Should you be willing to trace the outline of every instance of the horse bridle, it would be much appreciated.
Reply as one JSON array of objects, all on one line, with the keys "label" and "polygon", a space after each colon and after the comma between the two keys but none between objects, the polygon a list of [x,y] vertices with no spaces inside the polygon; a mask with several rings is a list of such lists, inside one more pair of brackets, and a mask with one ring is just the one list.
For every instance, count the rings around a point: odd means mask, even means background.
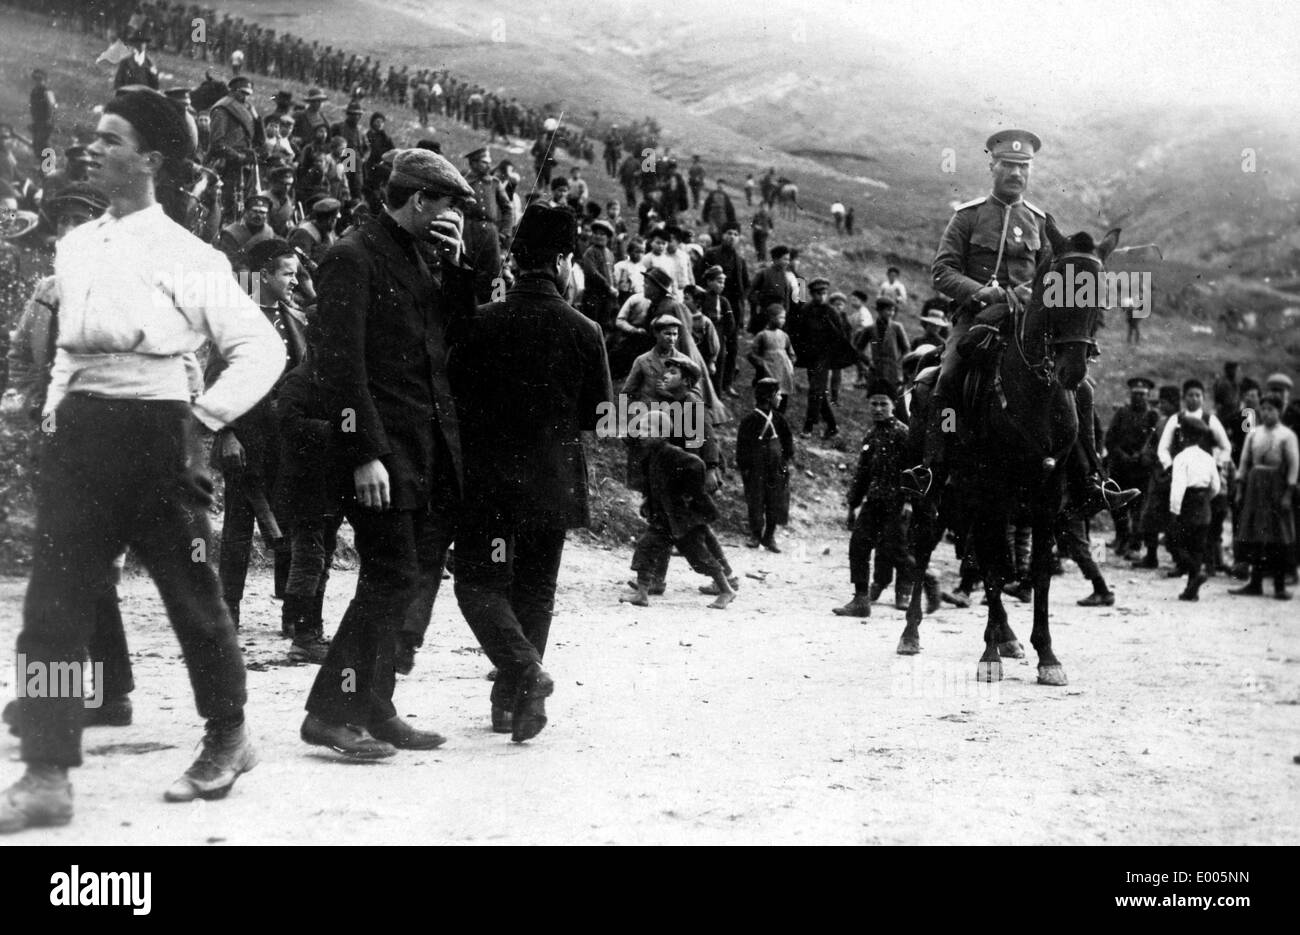
[{"label": "horse bridle", "polygon": [[[1078,338],[1058,338],[1053,335],[1048,324],[1048,317],[1044,315],[1043,341],[1045,349],[1043,359],[1036,365],[1029,361],[1024,349],[1024,331],[1027,320],[1027,308],[1015,302],[1012,307],[1018,321],[1013,329],[1014,342],[1018,353],[1027,370],[1038,380],[1048,386],[1055,384],[1055,362],[1057,346],[1068,343],[1078,343]],[[1096,265],[1097,275],[1105,271],[1103,261],[1093,253],[1078,251],[1072,251],[1061,256],[1058,262],[1053,264],[1054,268],[1074,259],[1084,260]],[[1090,333],[1084,341],[1095,353],[1097,349],[1096,342]],[[1014,295],[1009,291],[1008,296]]]}]

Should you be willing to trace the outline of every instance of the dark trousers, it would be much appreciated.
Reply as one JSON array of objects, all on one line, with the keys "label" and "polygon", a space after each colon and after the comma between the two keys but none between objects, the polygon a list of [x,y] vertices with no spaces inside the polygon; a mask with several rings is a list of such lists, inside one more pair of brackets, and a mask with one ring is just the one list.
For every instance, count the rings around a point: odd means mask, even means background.
[{"label": "dark trousers", "polygon": [[1206,546],[1209,534],[1209,526],[1201,523],[1190,523],[1180,518],[1174,522],[1177,533],[1178,551],[1176,555],[1180,569],[1187,573],[1189,586],[1198,578],[1204,566]]},{"label": "dark trousers", "polygon": [[823,364],[807,368],[809,384],[807,407],[803,428],[803,432],[811,432],[819,420],[824,422],[828,433],[837,431],[836,419],[828,398],[830,376],[831,370]]},{"label": "dark trousers", "polygon": [[468,510],[459,527],[456,542],[454,588],[460,609],[479,643],[498,672],[492,692],[493,703],[509,706],[520,676],[533,663],[540,664],[545,653],[554,606],[554,594],[567,531],[563,527],[520,525],[511,517],[488,509]]},{"label": "dark trousers", "polygon": [[[255,522],[255,511],[248,497],[248,489],[245,482],[246,474],[226,474],[224,514],[221,538],[219,573],[224,600],[235,622],[239,622],[241,604],[245,588]],[[274,571],[274,593],[277,598],[283,597],[291,566],[291,543],[286,537],[277,542],[273,551]]]},{"label": "dark trousers", "polygon": [[1093,584],[1095,590],[1101,593],[1108,592],[1108,586],[1091,552],[1089,523],[1084,518],[1064,510],[1058,517],[1055,532],[1057,544],[1078,566],[1084,577]]},{"label": "dark trousers", "polygon": [[[187,403],[162,401],[119,401],[70,395],[56,412],[56,430],[43,459],[37,486],[37,520],[32,572],[24,605],[24,625],[16,646],[30,665],[81,662],[96,628],[97,608],[120,551],[129,544],[154,579],[185,658],[200,715],[211,720],[241,717],[245,699],[245,670],[234,627],[220,594],[216,573],[206,559],[213,486],[207,474],[194,420]],[[81,765],[82,698],[24,698],[22,753],[24,761],[69,767]]]},{"label": "dark trousers", "polygon": [[737,372],[738,362],[738,338],[739,328],[737,316],[739,312],[735,312],[731,318],[724,319],[720,329],[722,349],[718,367],[718,374],[719,390],[725,391],[731,388]]},{"label": "dark trousers", "polygon": [[652,525],[643,532],[635,545],[631,568],[638,573],[638,580],[644,584],[661,586],[665,584],[674,546],[676,546],[693,570],[711,578],[720,572],[730,579],[734,573],[716,536],[707,525],[694,527],[683,537],[674,539],[668,529],[662,526]]},{"label": "dark trousers", "polygon": [[392,701],[395,684],[396,632],[421,583],[431,575],[441,576],[449,525],[446,515],[427,509],[421,511],[371,510],[351,501],[344,512],[354,530],[356,548],[360,557],[360,572],[356,592],[338,628],[308,698],[306,709],[329,723],[367,726],[390,719],[396,714]]},{"label": "dark trousers", "polygon": [[903,505],[865,501],[857,514],[849,545],[850,578],[857,592],[867,592],[871,583],[872,552],[875,551],[875,581],[882,588],[888,585],[893,578],[895,568],[899,571],[898,593],[903,594],[910,589],[910,581],[906,580],[908,565],[901,511]]},{"label": "dark trousers", "polygon": [[292,524],[290,537],[291,545],[291,563],[285,587],[285,595],[294,597],[311,598],[324,593],[337,543],[337,532],[343,518],[341,513],[297,518]]},{"label": "dark trousers", "polygon": [[753,240],[758,262],[764,262],[767,260],[767,249],[768,233],[764,231],[753,231]]}]

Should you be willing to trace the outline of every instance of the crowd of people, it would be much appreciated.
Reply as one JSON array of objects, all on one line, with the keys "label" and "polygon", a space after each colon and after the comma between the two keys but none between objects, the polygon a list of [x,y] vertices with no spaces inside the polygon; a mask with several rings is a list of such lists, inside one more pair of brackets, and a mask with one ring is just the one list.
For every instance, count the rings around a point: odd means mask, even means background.
[{"label": "crowd of people", "polygon": [[[247,54],[198,119],[197,88],[164,95],[150,86],[148,56],[125,58],[91,142],[69,148],[65,164],[42,178],[40,213],[56,244],[53,274],[38,282],[12,332],[2,410],[29,422],[37,455],[37,543],[17,650],[31,666],[103,661],[102,705],[84,711],[78,698],[28,696],[6,708],[5,719],[22,738],[26,774],[0,798],[0,833],[71,820],[70,768],[80,765],[83,727],[131,723],[133,678],[116,588],[127,547],[154,577],[183,650],[206,731],[199,760],[165,792],[170,802],[222,797],[257,760],[243,720],[244,672],[237,636],[255,530],[268,544],[290,662],[319,665],[300,732],[303,741],[361,760],[438,747],[444,738],[395,716],[396,675],[412,671],[447,571],[461,612],[496,670],[487,706],[493,729],[523,743],[541,733],[554,683],[543,667],[566,531],[589,522],[585,432],[618,439],[644,519],[622,600],[642,607],[664,592],[674,551],[704,578],[710,609],[727,610],[741,583],[716,533],[718,490],[734,467],[746,500],[746,547],[781,552],[778,530],[790,520],[792,465],[808,445],[839,443],[842,401],[860,391],[869,421],[846,497],[852,599],[833,613],[865,618],[892,582],[900,608],[914,589],[907,528],[916,498],[907,481],[931,469],[911,465],[927,428],[911,416],[913,393],[951,394],[964,366],[961,338],[1016,300],[1048,246],[1044,213],[1022,198],[1037,137],[1012,130],[989,139],[993,193],[958,208],[931,268],[933,295],[920,301],[897,266],[838,291],[827,277],[801,275],[798,248],[772,245],[769,191],[753,206],[751,175],[742,209],[696,155],[683,174],[675,159],[606,148],[605,168],[626,196],[599,203],[579,164],[556,174],[559,123],[537,126],[534,191],[485,144],[451,162],[432,139],[398,146],[378,111],[363,130],[364,98],[391,93],[389,83],[355,87],[380,67],[336,52],[304,62],[280,51],[302,44],[285,35],[256,52],[228,19],[210,25]],[[1140,375],[1104,433],[1090,403],[1080,403],[1082,476],[1058,522],[1057,542],[1094,584],[1087,606],[1115,602],[1090,545],[1090,519],[1106,508],[1116,517],[1116,551],[1152,569],[1163,541],[1192,601],[1210,575],[1226,571],[1248,580],[1232,594],[1287,596],[1295,571],[1294,499],[1300,407],[1283,372],[1254,383],[1230,363],[1207,395],[1198,379],[1160,389]],[[278,70],[353,93],[342,122],[328,122],[319,86],[297,104],[287,91],[264,119],[249,109],[254,71]],[[322,610],[341,523],[350,524],[361,565],[356,592],[331,638]],[[71,18],[80,28],[170,31],[179,7],[105,4]],[[212,210],[230,222],[195,230],[192,200],[174,197],[179,164],[203,164]],[[217,568],[192,550],[209,539],[207,455],[224,477],[224,516]],[[947,592],[931,574],[922,583],[928,606],[969,604],[980,575],[958,537],[962,580]],[[1014,521],[1006,536],[1018,573],[1008,591],[1029,600],[1028,524]],[[203,284],[193,291],[157,275],[160,269]],[[803,393],[805,407],[797,434],[789,401]],[[743,213],[750,213],[753,251],[742,243]],[[627,423],[607,430],[608,412],[629,412]],[[718,429],[738,416],[734,445]],[[1232,563],[1220,538],[1230,520]]]}]

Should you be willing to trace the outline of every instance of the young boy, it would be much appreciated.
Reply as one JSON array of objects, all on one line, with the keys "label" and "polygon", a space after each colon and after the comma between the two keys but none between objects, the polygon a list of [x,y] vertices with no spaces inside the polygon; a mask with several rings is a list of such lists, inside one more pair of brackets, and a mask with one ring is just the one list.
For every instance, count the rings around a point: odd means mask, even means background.
[{"label": "young boy", "polygon": [[[887,381],[877,378],[868,385],[868,407],[872,424],[863,443],[854,480],[848,494],[847,524],[852,530],[849,551],[850,575],[855,591],[854,599],[832,611],[839,616],[869,617],[872,598],[880,593],[895,567],[904,569],[907,561],[904,539],[904,501],[898,481],[908,438],[908,427],[894,417],[894,386]],[[897,603],[902,604],[909,585],[904,574],[900,573],[897,588]],[[874,548],[877,552],[875,565],[877,582],[876,589],[870,586],[871,554]]]},{"label": "young boy", "polygon": [[716,381],[718,360],[721,350],[719,335],[715,324],[705,312],[705,304],[709,293],[703,288],[696,286],[687,286],[685,291],[687,306],[690,311],[692,336],[695,343],[704,359],[710,378]]},{"label": "young boy", "polygon": [[708,525],[720,515],[705,488],[705,466],[702,459],[671,443],[672,427],[670,418],[661,410],[651,410],[639,423],[635,430],[639,443],[646,451],[647,486],[643,512],[649,525],[637,540],[631,567],[637,574],[634,593],[620,597],[620,601],[646,607],[656,571],[665,567],[675,545],[695,570],[712,578],[713,586],[706,593],[717,594],[710,609],[725,609],[735,598],[735,589],[720,548]]},{"label": "young boy", "polygon": [[1208,578],[1202,571],[1206,542],[1211,516],[1210,501],[1220,493],[1221,483],[1218,466],[1210,450],[1215,446],[1215,438],[1207,424],[1198,417],[1183,415],[1182,420],[1182,433],[1188,444],[1173,458],[1169,509],[1178,526],[1178,537],[1188,576],[1186,588],[1179,596],[1180,601],[1197,601],[1199,588]]},{"label": "young boy", "polygon": [[778,410],[780,386],[776,379],[768,377],[759,380],[755,387],[756,408],[740,422],[737,435],[736,462],[743,479],[750,534],[745,546],[755,549],[761,544],[771,552],[781,552],[774,539],[776,527],[789,522],[789,467],[794,455],[793,436],[787,421]]}]

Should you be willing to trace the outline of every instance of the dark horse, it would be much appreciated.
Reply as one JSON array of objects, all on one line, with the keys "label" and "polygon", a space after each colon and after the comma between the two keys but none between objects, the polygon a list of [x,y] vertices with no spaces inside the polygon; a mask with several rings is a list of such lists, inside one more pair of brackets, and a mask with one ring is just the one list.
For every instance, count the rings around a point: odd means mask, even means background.
[{"label": "dark horse", "polygon": [[[1099,245],[1084,231],[1066,239],[1049,219],[1047,231],[1053,250],[1052,259],[1037,269],[1028,306],[1012,317],[1012,334],[1002,352],[995,379],[977,407],[978,427],[952,454],[953,477],[970,524],[973,547],[983,574],[988,605],[984,652],[978,664],[977,679],[994,682],[1002,678],[1000,655],[1023,658],[1024,650],[1008,624],[1002,601],[1002,584],[1012,577],[1005,531],[1010,514],[1022,502],[1031,510],[1033,538],[1031,565],[1034,619],[1031,642],[1038,654],[1038,682],[1058,686],[1068,684],[1064,669],[1052,650],[1048,606],[1054,526],[1064,499],[1066,458],[1072,456],[1079,428],[1075,394],[1086,375],[1102,315],[1104,261],[1118,243],[1120,231],[1113,228]],[[942,530],[937,507],[944,485],[938,477],[912,517],[911,546],[917,569],[911,602],[897,652],[905,655],[918,654],[923,576]],[[1075,281],[1092,276],[1094,302],[1089,306],[1044,301],[1046,274],[1064,277],[1071,270]],[[1078,295],[1067,283],[1067,294]]]}]

